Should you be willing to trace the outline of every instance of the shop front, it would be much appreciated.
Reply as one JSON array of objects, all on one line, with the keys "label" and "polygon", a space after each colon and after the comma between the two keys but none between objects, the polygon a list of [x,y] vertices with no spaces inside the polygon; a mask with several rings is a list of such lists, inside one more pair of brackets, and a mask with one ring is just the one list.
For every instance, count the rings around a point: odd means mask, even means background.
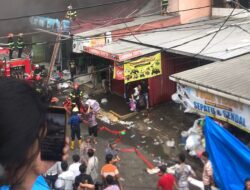
[{"label": "shop front", "polygon": [[[129,101],[129,99],[133,93],[133,89],[140,84],[140,85],[144,85],[148,87],[149,101],[149,103],[151,98],[150,94],[152,93],[149,83],[149,80],[154,77],[162,75],[162,70],[161,53],[154,53],[154,54],[143,56],[143,57],[125,61],[121,63],[117,62],[114,63],[114,67],[113,78],[114,80],[113,85],[114,83],[113,89],[115,90],[119,90],[118,94],[122,95],[123,94],[126,101]],[[122,84],[123,88],[123,92],[122,89],[118,87],[119,86],[121,86]],[[116,86],[115,87],[116,83],[118,86]],[[119,82],[116,81],[121,81]]]}]

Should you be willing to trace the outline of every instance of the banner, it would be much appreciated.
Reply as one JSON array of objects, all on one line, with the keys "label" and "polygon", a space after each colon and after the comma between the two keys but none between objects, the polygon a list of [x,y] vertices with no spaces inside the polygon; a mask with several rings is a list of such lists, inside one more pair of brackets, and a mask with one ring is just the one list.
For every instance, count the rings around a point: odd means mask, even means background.
[{"label": "banner", "polygon": [[220,120],[225,121],[229,123],[246,131],[250,132],[250,106],[228,99],[196,89],[186,86],[180,85],[182,84],[177,84],[177,93],[172,96],[173,100],[178,103],[182,103],[187,110],[190,110],[187,112],[195,111],[193,112],[201,113]]},{"label": "banner", "polygon": [[114,65],[114,67],[113,78],[117,80],[124,80],[124,70],[123,66],[118,66],[116,62]]},{"label": "banner", "polygon": [[124,63],[124,74],[125,84],[131,82],[144,79],[153,77],[162,74],[161,61],[161,55],[159,52],[158,54],[151,56],[141,58],[133,61],[127,62]]}]

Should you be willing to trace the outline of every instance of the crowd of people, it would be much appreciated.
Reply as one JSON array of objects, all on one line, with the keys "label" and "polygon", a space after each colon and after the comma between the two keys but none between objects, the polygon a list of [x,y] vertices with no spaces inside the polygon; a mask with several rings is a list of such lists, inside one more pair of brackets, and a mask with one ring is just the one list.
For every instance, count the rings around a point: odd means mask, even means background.
[{"label": "crowd of people", "polygon": [[[72,156],[73,163],[69,164],[69,140],[65,138],[65,146],[63,149],[62,161],[58,162],[46,161],[41,159],[41,143],[46,134],[46,116],[49,100],[46,94],[46,89],[43,94],[38,94],[34,87],[28,83],[24,81],[11,78],[1,78],[0,83],[0,127],[0,190],[18,190],[22,189],[27,190],[46,190],[50,189],[59,190],[89,190],[93,189],[116,190],[122,190],[121,180],[122,181],[117,163],[122,162],[115,142],[111,141],[105,150],[105,163],[99,170],[99,160],[95,153],[99,151],[93,147],[97,144],[97,134],[89,129],[89,137],[82,139],[80,135],[78,153]],[[196,177],[195,171],[186,163],[185,154],[179,154],[179,163],[173,174],[168,173],[167,166],[163,165],[159,166],[160,169],[158,183],[155,185],[158,190],[190,190],[189,186],[188,177]],[[207,152],[203,152],[201,158],[204,163],[203,173],[202,177],[205,190],[210,190],[214,183],[212,166]],[[81,116],[75,123],[72,118],[76,116],[79,110],[72,111],[72,117],[69,120],[73,141],[73,134],[78,137],[78,131],[73,129],[73,125],[78,125],[82,120]],[[94,117],[95,123],[91,114],[90,115],[87,124],[89,128],[97,126],[96,118]],[[250,190],[250,179],[245,179],[245,190]],[[94,112],[90,105],[86,113],[88,116],[90,112]]]},{"label": "crowd of people", "polygon": [[69,165],[68,161],[56,162],[44,175],[44,176],[51,189],[60,190],[77,190],[86,189],[93,190],[91,189],[117,190],[121,190],[122,188],[119,182],[120,178],[119,171],[116,165],[116,163],[120,161],[117,150],[115,148],[115,143],[110,143],[105,152],[105,163],[99,172],[99,160],[95,154],[95,149],[91,145],[90,140],[88,137],[85,142],[82,143],[80,149],[79,148],[80,153],[72,156],[73,163]]}]

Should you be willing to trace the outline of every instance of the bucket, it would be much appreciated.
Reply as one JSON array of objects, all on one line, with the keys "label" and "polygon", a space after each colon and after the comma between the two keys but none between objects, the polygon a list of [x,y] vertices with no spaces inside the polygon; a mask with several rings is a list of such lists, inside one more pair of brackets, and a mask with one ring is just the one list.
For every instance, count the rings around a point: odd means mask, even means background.
[{"label": "bucket", "polygon": [[181,144],[186,144],[186,141],[188,137],[188,132],[186,131],[182,131],[181,134]]}]

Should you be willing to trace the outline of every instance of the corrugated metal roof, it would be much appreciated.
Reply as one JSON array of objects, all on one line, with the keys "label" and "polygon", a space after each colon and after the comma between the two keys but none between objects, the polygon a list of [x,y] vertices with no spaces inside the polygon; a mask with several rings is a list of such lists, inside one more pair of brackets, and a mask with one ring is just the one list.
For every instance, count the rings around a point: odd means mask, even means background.
[{"label": "corrugated metal roof", "polygon": [[140,56],[155,52],[160,51],[159,49],[146,47],[141,45],[139,45],[132,43],[121,41],[116,41],[118,42],[114,42],[108,45],[102,46],[104,47],[98,47],[94,48],[96,49],[113,54],[121,54],[130,53],[128,52],[139,50],[140,52]]},{"label": "corrugated metal roof", "polygon": [[203,66],[193,69],[178,73],[170,76],[178,80],[181,80],[193,84],[204,87],[221,92],[238,97],[245,99],[250,100],[250,53],[236,58],[221,62],[217,62]]},{"label": "corrugated metal roof", "polygon": [[[210,41],[214,34],[220,27],[225,19],[224,17],[220,19],[208,20],[202,22],[189,24],[180,26],[171,27],[155,31],[151,33],[136,35],[136,38],[140,40],[142,43],[160,47],[165,49],[166,51],[173,52],[186,55],[196,56],[206,45]],[[210,58],[213,60],[224,60],[228,59],[250,52],[250,33],[250,29],[249,18],[243,18],[237,19],[233,18],[227,22],[223,28],[216,36],[211,43],[203,52],[199,54],[199,57]],[[138,42],[131,36],[124,39],[134,42]],[[240,45],[246,45],[245,47],[235,48]],[[242,29],[236,26],[237,23]]]}]

